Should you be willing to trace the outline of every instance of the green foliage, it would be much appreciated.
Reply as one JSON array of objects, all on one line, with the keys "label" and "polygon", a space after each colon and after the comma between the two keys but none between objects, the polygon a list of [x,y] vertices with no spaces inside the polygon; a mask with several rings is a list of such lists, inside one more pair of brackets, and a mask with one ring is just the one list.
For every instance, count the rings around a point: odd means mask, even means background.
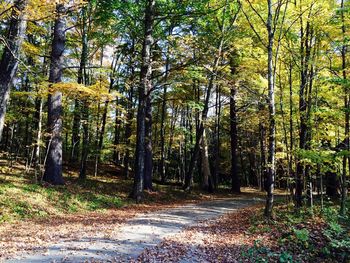
[{"label": "green foliage", "polygon": [[293,256],[287,251],[283,251],[279,256],[279,262],[282,263],[293,263]]},{"label": "green foliage", "polygon": [[254,243],[253,247],[249,247],[248,249],[242,251],[241,256],[244,261],[247,260],[250,262],[266,262],[277,261],[281,263],[293,263],[293,256],[290,252],[286,251],[278,252],[274,252],[268,247],[266,247],[261,244],[263,240],[255,240]]},{"label": "green foliage", "polygon": [[297,242],[307,248],[309,245],[309,233],[308,229],[304,229],[306,228],[302,229],[293,229],[293,232]]},{"label": "green foliage", "polygon": [[265,262],[267,262],[269,261],[265,258],[264,258],[260,256],[262,255],[270,252],[269,248],[265,247],[260,245],[261,241],[262,240],[255,240],[254,243],[253,247],[250,247],[246,250],[242,251],[241,255],[243,259],[254,260],[252,261],[261,263]]},{"label": "green foliage", "polygon": [[325,150],[309,150],[299,149],[297,153],[297,155],[304,164],[321,164],[329,162],[334,162],[335,155],[336,157],[338,153],[333,152],[335,151]]},{"label": "green foliage", "polygon": [[25,184],[11,183],[4,183],[0,184],[0,222],[9,221],[17,219],[31,218],[48,216],[53,214],[70,213],[89,211],[95,211],[124,206],[124,201],[113,193],[108,194],[103,192],[96,182],[91,181],[80,188],[68,188],[60,186],[58,187],[44,187],[40,185],[26,182]]},{"label": "green foliage", "polygon": [[[325,253],[329,253],[334,252],[343,254],[345,257],[349,258],[350,250],[350,236],[349,234],[350,224],[345,225],[340,223],[341,218],[340,218],[337,210],[333,207],[325,208],[324,214],[327,219],[328,227],[323,232],[327,238],[329,242],[325,251]],[[347,218],[345,222],[349,223]]]}]

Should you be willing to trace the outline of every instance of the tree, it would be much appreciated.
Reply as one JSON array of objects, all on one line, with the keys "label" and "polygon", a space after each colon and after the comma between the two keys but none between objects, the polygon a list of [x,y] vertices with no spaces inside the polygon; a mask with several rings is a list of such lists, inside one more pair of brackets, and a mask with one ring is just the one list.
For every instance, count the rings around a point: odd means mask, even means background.
[{"label": "tree", "polygon": [[[237,94],[237,90],[236,83],[233,83],[233,87],[230,88],[230,122],[231,146],[231,190],[236,193],[240,193],[240,183],[238,169],[238,160],[237,156],[238,144],[237,118],[237,109],[236,104]],[[231,57],[230,65],[231,69],[231,73],[234,77],[237,73],[238,61],[237,57],[237,53]]]},{"label": "tree", "polygon": [[62,4],[56,4],[56,16],[53,35],[51,57],[49,80],[50,84],[49,89],[50,89],[50,93],[48,97],[48,130],[50,135],[48,144],[47,155],[47,159],[45,165],[45,172],[43,178],[43,180],[52,184],[57,185],[64,184],[62,173],[62,92],[60,92],[55,84],[60,83],[62,80],[63,54],[65,50],[65,43],[66,39],[65,34],[65,6]]},{"label": "tree", "polygon": [[[267,53],[267,89],[268,91],[267,102],[269,114],[268,143],[267,172],[266,187],[267,195],[265,210],[265,215],[267,218],[271,218],[274,198],[273,195],[275,184],[275,178],[276,172],[275,161],[276,147],[275,143],[276,137],[276,119],[275,90],[276,71],[280,45],[282,38],[285,33],[282,31],[289,1],[278,1],[274,3],[272,0],[267,0],[267,16],[266,21],[252,4],[249,0],[247,0],[250,8],[264,26],[265,25],[267,37],[267,41],[265,41],[261,34],[258,33],[245,11],[243,11],[249,25],[260,42],[266,49]],[[284,6],[284,12],[280,9]],[[276,34],[277,29],[280,31]],[[276,36],[278,36],[276,42]]]},{"label": "tree", "polygon": [[[341,54],[342,64],[341,69],[342,67],[342,72],[343,82],[345,83],[344,94],[345,122],[345,148],[349,153],[350,149],[350,117],[350,97],[349,88],[347,84],[347,62],[346,58],[347,52],[346,36],[346,32],[345,15],[344,16],[346,6],[345,5],[345,0],[341,0],[341,21],[342,41]],[[346,206],[348,186],[347,173],[347,161],[350,168],[350,157],[345,155],[343,158],[343,169],[341,178],[342,183],[341,190],[341,197],[340,214],[345,216],[346,212]]]},{"label": "tree", "polygon": [[[146,3],[144,23],[144,36],[142,54],[142,61],[140,75],[140,84],[138,90],[138,100],[137,125],[137,137],[135,155],[135,173],[133,190],[132,195],[138,203],[142,200],[145,180],[145,157],[146,151],[145,147],[146,131],[146,117],[147,101],[150,95],[152,87],[151,77],[152,73],[152,60],[153,30],[155,4],[155,0],[147,0]],[[151,167],[147,168],[151,170]],[[149,171],[147,171],[148,175]]]},{"label": "tree", "polygon": [[10,96],[10,90],[18,68],[20,50],[23,41],[26,28],[25,12],[24,12],[27,5],[27,0],[16,0],[12,8],[11,17],[9,24],[7,36],[6,38],[2,38],[0,39],[5,46],[5,48],[2,54],[0,64],[0,140],[1,142],[4,127],[6,110],[7,110],[7,106]]}]

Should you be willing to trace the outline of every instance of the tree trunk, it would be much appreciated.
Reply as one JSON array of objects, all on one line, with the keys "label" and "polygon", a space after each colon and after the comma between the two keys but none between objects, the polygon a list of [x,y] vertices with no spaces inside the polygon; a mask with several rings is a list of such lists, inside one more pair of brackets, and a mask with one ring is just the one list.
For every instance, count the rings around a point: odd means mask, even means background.
[{"label": "tree trunk", "polygon": [[267,23],[268,41],[268,45],[267,49],[268,53],[268,97],[269,119],[269,131],[268,138],[269,136],[268,158],[268,162],[267,166],[268,171],[267,186],[267,197],[265,209],[265,215],[268,219],[272,217],[272,212],[274,197],[273,195],[275,179],[275,116],[275,92],[273,64],[273,54],[274,34],[274,30],[272,26],[273,21],[272,20],[272,0],[268,0],[268,14]]},{"label": "tree trunk", "polygon": [[[52,184],[57,185],[64,184],[62,173],[62,135],[61,137],[62,129],[62,93],[57,90],[51,90],[48,99],[48,130],[50,134],[50,140],[48,148],[48,152],[43,180]],[[63,54],[65,47],[65,43],[66,39],[65,34],[65,16],[64,18],[65,8],[63,4],[56,4],[56,16],[52,46],[50,70],[49,83],[60,83],[62,78]]]},{"label": "tree trunk", "polygon": [[[166,180],[165,171],[165,130],[166,114],[166,110],[167,90],[167,84],[165,84],[163,88],[162,108],[161,112],[161,119],[160,140],[160,159],[159,172],[162,184],[163,182],[164,184]],[[168,60],[167,58],[166,68],[168,68]]]},{"label": "tree trunk", "polygon": [[[349,156],[343,156],[343,169],[341,179],[341,195],[340,214],[345,217],[346,213],[346,206],[348,186],[347,179],[347,161],[350,167],[350,161]],[[343,39],[342,54],[341,52],[342,58],[342,71],[343,81],[346,82],[347,78],[346,69],[347,71],[346,56],[347,50],[345,42],[346,32],[345,22],[344,15],[345,10],[344,9],[344,4],[345,0],[341,0],[341,11],[342,31]],[[345,118],[345,147],[348,152],[350,149],[350,141],[349,137],[350,125],[349,121],[350,121],[349,103],[350,103],[349,95],[349,91],[346,86],[344,90],[345,94],[344,98]]]},{"label": "tree trunk", "polygon": [[152,87],[151,77],[152,73],[152,46],[154,41],[153,38],[153,29],[155,5],[155,0],[148,0],[147,5],[145,10],[144,29],[144,38],[142,54],[142,62],[140,74],[139,99],[138,111],[137,116],[137,135],[135,157],[135,173],[133,190],[131,196],[138,202],[142,201],[143,195],[145,172],[145,154],[146,150],[145,147],[146,139],[145,141],[146,131],[145,123],[146,115],[146,104],[147,98]]},{"label": "tree trunk", "polygon": [[[82,84],[86,85],[87,79],[86,68],[88,57],[88,37],[87,21],[86,6],[83,6],[81,13],[83,26],[82,24],[82,48],[79,67],[77,80],[78,84]],[[72,142],[71,157],[70,159],[71,163],[79,161],[80,147],[80,141],[81,139],[80,134],[81,118],[82,104],[80,100],[76,98],[74,109],[73,125],[72,132]]]},{"label": "tree trunk", "polygon": [[200,143],[204,130],[204,124],[206,121],[209,108],[209,103],[212,91],[216,77],[222,54],[223,44],[224,46],[225,24],[224,22],[227,4],[227,0],[223,13],[223,19],[220,30],[221,34],[221,37],[218,44],[216,57],[213,64],[213,70],[210,76],[208,85],[205,98],[204,107],[201,115],[201,119],[199,122],[196,136],[196,140],[192,155],[190,161],[189,165],[189,169],[186,174],[185,179],[184,190],[189,191],[192,183],[194,170],[196,166],[200,148]]},{"label": "tree trunk", "polygon": [[[165,164],[165,124],[166,120],[167,104],[167,90],[168,84],[166,83],[168,79],[169,72],[170,66],[169,51],[169,47],[170,45],[168,43],[167,50],[167,54],[165,66],[165,77],[164,81],[165,83],[163,87],[162,107],[161,108],[161,115],[160,142],[160,162],[158,170],[160,175],[161,181],[163,184],[166,180],[165,171],[166,173]],[[170,27],[169,33],[169,37],[172,33],[173,28],[171,27]]]},{"label": "tree trunk", "polygon": [[152,143],[152,115],[151,98],[149,94],[146,100],[146,110],[145,131],[145,168],[144,177],[145,175],[144,189],[147,190],[152,191],[153,189],[152,184],[153,164]]},{"label": "tree trunk", "polygon": [[35,157],[34,161],[35,179],[36,183],[38,180],[38,178],[41,178],[40,153],[41,152],[40,148],[42,133],[42,127],[43,99],[39,98],[41,99],[37,99],[38,101],[38,106],[36,120],[37,118],[37,135],[36,144],[34,150]]},{"label": "tree trunk", "polygon": [[[292,76],[293,71],[293,67],[292,62],[290,62],[289,71],[289,120],[289,126],[290,148],[290,155],[289,165],[290,165],[289,169],[290,173],[288,176],[293,180],[292,178],[294,178],[293,161],[294,140],[294,134],[293,115],[293,74]],[[291,198],[292,196],[292,199],[294,194],[293,191],[294,187],[294,183],[290,185]]]},{"label": "tree trunk", "polygon": [[203,177],[202,188],[207,191],[212,192],[211,174],[209,160],[208,146],[206,132],[204,129],[201,142],[202,166]]},{"label": "tree trunk", "polygon": [[89,106],[87,101],[84,101],[84,103],[82,109],[82,117],[83,137],[83,143],[81,160],[80,164],[80,168],[79,179],[84,180],[88,177],[86,173],[87,169],[87,163],[89,148]]},{"label": "tree trunk", "polygon": [[266,184],[267,180],[267,176],[266,163],[267,163],[266,156],[266,146],[265,139],[266,133],[265,129],[266,129],[264,124],[262,120],[259,120],[259,125],[260,153],[260,171],[261,175],[260,176],[260,180],[259,185],[260,183],[260,189],[263,190],[267,191]]},{"label": "tree trunk", "polygon": [[231,90],[230,99],[230,122],[231,150],[231,191],[235,193],[240,193],[240,183],[238,171],[238,167],[237,152],[238,144],[237,123],[237,119],[236,98],[236,87],[231,87],[230,92]]},{"label": "tree trunk", "polygon": [[[127,104],[127,120],[125,128],[126,153],[124,159],[124,177],[127,179],[129,177],[129,173],[130,153],[130,149],[129,149],[131,141],[130,142],[130,137],[132,133],[132,129],[131,124],[132,126],[132,120],[134,115],[132,107],[133,103],[134,91],[134,80],[135,70],[133,64],[134,63],[131,63],[132,67],[131,72],[131,82],[128,99]],[[133,42],[133,46],[132,51],[134,48],[134,44]]]},{"label": "tree trunk", "polygon": [[0,142],[2,139],[2,135],[5,121],[5,117],[7,106],[10,96],[10,90],[15,76],[18,68],[18,58],[21,46],[24,38],[24,34],[26,29],[26,21],[24,18],[24,11],[27,4],[27,0],[16,0],[14,3],[9,24],[8,34],[6,39],[7,43],[2,54],[0,65]]},{"label": "tree trunk", "polygon": [[[300,78],[299,101],[300,123],[300,131],[299,148],[305,150],[309,149],[309,145],[311,137],[308,121],[309,121],[309,115],[311,96],[311,90],[312,86],[310,82],[310,85],[308,89],[308,81],[310,73],[309,66],[311,51],[312,32],[309,21],[306,24],[306,28],[304,33],[303,21],[301,16],[300,21],[301,19],[301,33],[300,56],[301,54],[300,63]],[[297,164],[296,179],[296,190],[295,197],[296,205],[295,203],[297,209],[302,206],[302,197],[304,185],[304,179],[308,177],[307,174],[308,170],[299,160]],[[311,14],[311,10],[310,9],[309,18]],[[308,93],[310,97],[308,98]]]},{"label": "tree trunk", "polygon": [[114,128],[114,145],[113,160],[116,165],[118,165],[120,160],[120,154],[117,147],[120,143],[120,137],[121,125],[120,110],[117,106],[121,99],[117,98],[116,101],[115,117]]},{"label": "tree trunk", "polygon": [[214,154],[214,159],[213,180],[213,186],[215,190],[217,189],[218,185],[218,179],[220,172],[220,138],[221,132],[220,134],[221,128],[220,130],[221,120],[221,109],[222,105],[221,100],[220,86],[218,85],[216,89],[216,96],[215,111],[216,117],[214,141],[215,145]]},{"label": "tree trunk", "polygon": [[78,161],[79,157],[80,149],[80,135],[81,115],[81,105],[80,101],[76,98],[74,108],[73,125],[72,130],[71,151],[70,162],[73,163],[77,161]]}]

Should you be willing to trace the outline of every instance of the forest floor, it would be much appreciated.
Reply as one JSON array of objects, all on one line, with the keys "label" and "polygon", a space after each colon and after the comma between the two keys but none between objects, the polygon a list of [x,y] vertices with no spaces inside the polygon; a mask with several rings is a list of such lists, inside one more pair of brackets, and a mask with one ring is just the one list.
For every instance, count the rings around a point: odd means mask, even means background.
[{"label": "forest floor", "polygon": [[[250,207],[264,200],[244,197],[237,197],[230,199],[225,199],[202,202],[196,204],[192,204],[146,213],[140,213],[125,222],[121,224],[114,224],[114,228],[108,229],[97,227],[92,231],[87,231],[82,227],[79,238],[63,239],[56,243],[43,248],[38,246],[34,248],[35,254],[31,255],[18,256],[7,262],[118,262],[143,262],[147,261],[160,262],[177,262],[177,258],[171,252],[171,258],[152,254],[146,252],[152,250],[166,238],[180,233],[183,228],[195,225],[200,222],[215,219],[225,214],[235,212],[243,208]],[[202,262],[191,256],[188,262]],[[181,246],[175,246],[175,252],[179,253],[178,248]]]},{"label": "forest floor", "polygon": [[166,185],[154,184],[156,192],[145,193],[145,203],[137,205],[127,198],[133,182],[120,177],[120,172],[113,166],[103,166],[99,172],[105,176],[90,177],[85,183],[78,180],[76,171],[65,173],[66,186],[60,187],[41,186],[33,182],[33,175],[23,175],[23,166],[19,165],[4,169],[0,175],[0,261],[19,262],[74,262],[262,262],[346,262],[350,259],[350,219],[338,218],[337,206],[329,202],[322,211],[316,205],[312,214],[307,207],[299,213],[295,213],[292,206],[281,203],[275,207],[276,214],[273,221],[266,222],[263,217],[263,209],[264,193],[245,187],[241,195],[233,195],[226,189],[220,189],[216,195],[206,194],[196,189],[191,193],[185,193],[175,184]]},{"label": "forest floor", "polygon": [[[132,180],[126,180],[120,176],[122,172],[112,165],[100,166],[99,173],[104,176],[91,176],[92,170],[87,180],[79,181],[77,177],[77,170],[71,167],[65,167],[65,177],[66,185],[55,187],[35,183],[34,177],[32,173],[25,174],[23,164],[15,163],[11,166],[2,162],[0,174],[0,262],[15,255],[30,253],[39,248],[45,249],[61,240],[72,240],[86,236],[95,236],[99,234],[105,237],[111,236],[129,219],[138,214],[174,208],[183,205],[189,205],[221,198],[237,199],[238,196],[231,194],[228,189],[220,189],[215,195],[207,194],[195,188],[191,193],[186,193],[181,190],[181,186],[174,183],[168,185],[154,184],[155,192],[146,192],[144,204],[136,204],[127,197],[132,186]],[[264,193],[250,188],[243,188],[242,197],[250,200],[256,197],[264,198]]]}]

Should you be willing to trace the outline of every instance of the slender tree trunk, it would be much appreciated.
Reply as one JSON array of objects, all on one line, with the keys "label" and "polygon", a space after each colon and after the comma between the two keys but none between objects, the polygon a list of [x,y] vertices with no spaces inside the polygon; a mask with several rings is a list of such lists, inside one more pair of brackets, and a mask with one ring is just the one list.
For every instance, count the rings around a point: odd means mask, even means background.
[{"label": "slender tree trunk", "polygon": [[152,142],[152,115],[151,98],[150,93],[147,97],[146,102],[146,110],[145,131],[145,169],[144,174],[145,178],[144,185],[144,189],[147,190],[152,191],[153,189],[152,185],[153,163]]},{"label": "slender tree trunk", "polygon": [[101,159],[101,152],[103,149],[104,143],[103,145],[104,140],[105,130],[106,130],[107,116],[109,104],[109,100],[105,101],[105,104],[102,116],[102,120],[100,132],[99,136],[98,151],[98,160],[100,163]]},{"label": "slender tree trunk", "polygon": [[99,141],[101,129],[100,118],[101,107],[101,103],[99,102],[98,101],[98,105],[96,117],[96,126],[94,142],[94,146],[93,146],[95,150],[94,159],[94,177],[96,177],[98,173],[98,167],[100,156],[99,145]]},{"label": "slender tree trunk", "polygon": [[[341,187],[341,197],[340,214],[344,216],[346,215],[346,206],[348,186],[347,179],[347,161],[350,168],[350,160],[349,156],[343,156],[343,168],[341,182],[342,182]],[[342,74],[344,82],[348,81],[347,80],[347,73],[346,71],[347,67],[346,58],[347,48],[345,42],[346,31],[344,13],[345,12],[344,8],[344,4],[345,0],[341,0],[341,9],[342,31],[343,39],[342,54],[341,52],[342,58]],[[349,105],[350,101],[349,96],[349,91],[346,86],[344,90],[345,94],[344,98],[345,118],[345,147],[348,152],[350,149],[350,140],[349,136],[350,128],[350,122],[349,124],[350,118]]]},{"label": "slender tree trunk", "polygon": [[238,163],[237,154],[238,142],[237,121],[236,96],[237,91],[235,86],[234,86],[229,90],[231,91],[230,98],[230,125],[231,147],[231,188],[232,192],[236,193],[240,193],[240,183],[238,171]]},{"label": "slender tree trunk", "polygon": [[[107,120],[108,109],[110,101],[108,100],[106,100],[102,116],[101,127],[99,136],[98,149],[98,162],[102,161],[101,160],[101,152],[103,148],[104,137],[106,128]],[[113,87],[114,83],[114,79],[112,77],[110,80],[110,84],[108,93],[110,93]]]},{"label": "slender tree trunk", "polygon": [[[62,93],[57,90],[50,90],[50,93],[48,97],[48,130],[50,134],[50,142],[48,148],[47,158],[45,166],[45,172],[43,178],[43,180],[52,184],[57,185],[64,184],[62,173],[62,106]],[[61,82],[62,77],[63,57],[63,53],[65,49],[65,43],[66,39],[65,34],[65,16],[64,18],[65,8],[63,4],[56,4],[56,17],[53,36],[51,58],[49,82],[52,83],[57,83]]]},{"label": "slender tree trunk", "polygon": [[268,159],[268,167],[267,190],[267,197],[265,209],[265,215],[268,219],[272,217],[272,212],[274,197],[273,195],[275,179],[275,116],[276,111],[275,108],[275,89],[273,63],[273,56],[274,34],[274,30],[272,26],[273,21],[272,14],[272,0],[268,0],[268,14],[267,23],[268,41],[268,45],[267,49],[268,53],[268,97],[269,119],[269,131],[268,138],[269,136]]},{"label": "slender tree trunk", "polygon": [[[292,62],[290,62],[289,71],[289,126],[290,148],[290,153],[289,158],[290,156],[289,165],[290,165],[289,170],[290,171],[289,178],[294,178],[293,164],[293,160],[294,140],[294,134],[293,115],[293,78],[292,72],[293,74],[293,69]],[[290,187],[291,197],[293,197],[294,182]]]},{"label": "slender tree trunk", "polygon": [[220,86],[218,85],[216,89],[216,101],[215,106],[216,120],[214,140],[215,145],[214,154],[214,160],[215,166],[213,170],[213,185],[215,190],[217,189],[218,185],[218,179],[220,172],[220,134],[221,128],[220,130],[221,120],[221,107],[222,107],[221,103],[221,99]]},{"label": "slender tree trunk", "polygon": [[83,143],[81,160],[80,164],[80,168],[79,179],[84,181],[87,177],[87,162],[89,151],[89,140],[90,142],[89,133],[89,106],[87,101],[84,101],[84,103],[82,109],[82,117],[83,137]]},{"label": "slender tree trunk", "polygon": [[201,143],[201,150],[203,178],[202,187],[205,190],[210,192],[212,191],[211,180],[211,174],[209,160],[208,146],[206,132],[204,129]]},{"label": "slender tree trunk", "polygon": [[264,124],[262,120],[259,120],[260,146],[260,169],[261,173],[260,184],[260,189],[266,191],[267,174],[266,165],[267,162],[266,157],[266,145],[265,141],[266,133],[266,129]]},{"label": "slender tree trunk", "polygon": [[79,99],[75,99],[74,108],[73,124],[72,131],[71,150],[70,162],[73,163],[77,161],[78,161],[79,157],[80,147],[80,134],[81,114],[81,103]]},{"label": "slender tree trunk", "polygon": [[[82,48],[80,60],[80,64],[78,72],[78,76],[77,80],[78,84],[86,84],[87,80],[86,72],[86,68],[88,57],[88,48],[87,21],[86,6],[84,6],[81,11],[82,23]],[[71,163],[77,162],[79,160],[80,146],[80,138],[81,140],[80,134],[81,118],[82,104],[79,99],[75,99],[74,114],[73,119],[72,138],[72,142],[71,157],[70,159]]]},{"label": "slender tree trunk", "polygon": [[[86,175],[89,146],[89,104],[86,98],[76,106],[78,106],[77,113],[80,116],[77,116],[77,130],[74,132],[78,132],[77,141],[75,141],[76,145],[80,144],[80,126],[82,123],[83,133],[83,145],[81,155],[80,168],[79,179],[84,180],[86,179],[87,175]],[[89,0],[88,5],[82,8],[82,21],[83,25],[82,40],[82,51],[80,65],[78,73],[78,83],[82,83],[85,85],[89,84],[88,78],[86,70],[88,59],[88,30],[87,13],[87,9],[89,6]]]},{"label": "slender tree trunk", "polygon": [[[230,128],[231,160],[231,191],[235,193],[240,193],[240,183],[238,167],[238,160],[237,156],[238,144],[237,118],[237,113],[236,102],[237,88],[235,82],[230,89]],[[230,58],[230,67],[232,77],[236,77],[238,65],[237,60],[237,55],[235,51]]]},{"label": "slender tree trunk", "polygon": [[190,161],[189,165],[189,169],[186,174],[185,179],[184,190],[189,191],[192,183],[194,170],[196,166],[200,148],[200,143],[204,130],[204,124],[206,121],[209,108],[209,103],[211,95],[213,89],[215,84],[216,76],[222,55],[222,51],[224,43],[225,29],[225,16],[227,4],[227,0],[223,13],[223,17],[221,26],[220,31],[221,33],[221,37],[218,44],[217,50],[217,54],[213,64],[213,71],[210,75],[208,86],[206,92],[204,107],[201,116],[201,120],[199,120],[195,145],[193,151]]},{"label": "slender tree trunk", "polygon": [[120,154],[117,147],[120,143],[120,137],[121,123],[120,114],[120,110],[117,106],[120,100],[118,98],[116,101],[115,117],[114,130],[114,146],[115,146],[113,154],[113,160],[116,165],[118,165],[120,160]]},{"label": "slender tree trunk", "polygon": [[41,151],[41,147],[42,127],[43,104],[43,99],[39,98],[41,99],[38,99],[37,121],[37,135],[36,144],[34,150],[35,157],[34,162],[35,177],[35,181],[38,182],[38,178],[41,178],[41,170],[40,161],[41,157],[40,155]]},{"label": "slender tree trunk", "polygon": [[148,0],[146,6],[145,12],[144,27],[144,38],[142,54],[142,62],[140,76],[139,97],[139,101],[137,117],[137,136],[135,156],[136,157],[135,164],[135,173],[133,190],[131,196],[138,202],[142,201],[143,195],[144,184],[145,174],[145,154],[146,150],[145,148],[146,138],[145,140],[146,132],[145,122],[146,116],[146,102],[152,87],[151,77],[152,73],[152,46],[154,41],[153,38],[153,29],[155,5],[155,0]]},{"label": "slender tree trunk", "polygon": [[[162,108],[161,113],[162,111],[161,117],[161,121],[160,138],[161,142],[160,143],[160,158],[159,172],[162,184],[166,181],[165,170],[165,130],[166,114],[166,110],[167,90],[167,84],[165,84],[163,88]],[[168,66],[169,62],[167,57],[166,68],[170,67]]]},{"label": "slender tree trunk", "polygon": [[18,58],[20,51],[26,28],[26,21],[24,17],[24,11],[27,4],[27,0],[16,0],[14,3],[9,23],[9,27],[8,32],[6,39],[6,44],[3,51],[0,63],[0,142],[1,140],[5,121],[5,117],[7,106],[10,96],[10,90],[15,76],[18,68]]},{"label": "slender tree trunk", "polygon": [[[302,16],[301,19],[301,30],[300,28],[301,35],[301,39],[300,52],[301,56],[300,61],[301,65],[300,70],[300,78],[299,101],[300,123],[300,131],[299,148],[302,149],[307,150],[309,147],[310,134],[308,122],[309,101],[307,98],[307,93],[311,98],[311,93],[308,88],[308,78],[310,73],[309,68],[309,64],[311,52],[311,43],[312,39],[310,25],[309,21],[306,24],[306,28],[304,31]],[[296,179],[296,190],[295,197],[296,205],[295,203],[297,209],[302,206],[302,197],[304,186],[304,179],[308,178],[307,173],[308,170],[299,160],[297,164]],[[311,14],[311,10],[309,16],[309,18]],[[310,85],[310,91],[312,86]]]},{"label": "slender tree trunk", "polygon": [[[163,87],[162,107],[161,108],[161,118],[160,139],[160,157],[159,172],[162,184],[163,183],[164,183],[166,179],[165,172],[166,172],[165,161],[165,130],[166,132],[165,125],[166,121],[167,101],[167,92],[168,84],[166,83],[168,79],[170,66],[169,49],[169,44],[168,42],[167,51],[166,50],[167,54],[165,65],[165,77],[164,81],[165,83]],[[169,37],[172,33],[173,28],[171,27],[170,27],[169,32]]]},{"label": "slender tree trunk", "polygon": [[[135,74],[135,70],[132,61],[131,62],[131,83],[128,97],[127,108],[127,120],[125,128],[126,153],[124,159],[124,177],[127,179],[129,177],[129,173],[130,153],[130,149],[129,149],[131,141],[130,142],[130,137],[132,133],[132,129],[131,124],[132,126],[132,120],[134,115],[132,107],[133,105],[134,90],[134,86],[135,78],[134,79]],[[133,42],[132,50],[134,50],[134,44]]]}]

